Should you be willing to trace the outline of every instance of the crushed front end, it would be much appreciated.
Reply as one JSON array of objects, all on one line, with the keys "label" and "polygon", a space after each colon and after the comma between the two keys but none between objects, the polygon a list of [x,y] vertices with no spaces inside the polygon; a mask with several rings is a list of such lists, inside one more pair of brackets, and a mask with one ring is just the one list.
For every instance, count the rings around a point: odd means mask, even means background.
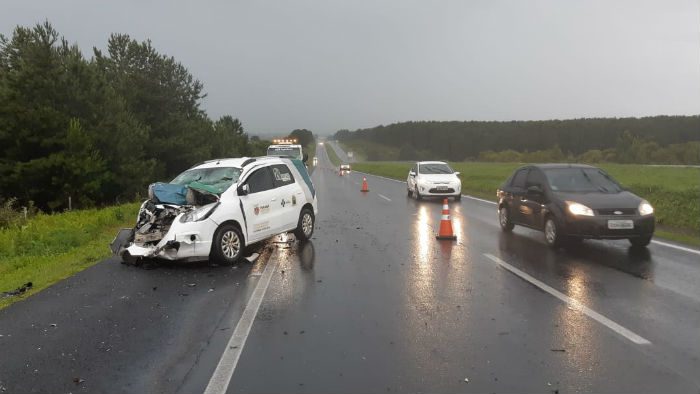
[{"label": "crushed front end", "polygon": [[[206,260],[209,255],[213,233],[219,225],[208,218],[219,204],[217,196],[199,190],[162,184],[149,185],[149,198],[141,205],[135,227],[131,229],[122,229],[110,246],[113,253],[121,257],[124,263],[134,263],[143,258],[160,258],[170,260],[184,260],[189,261]],[[176,195],[183,195],[181,199]]]}]

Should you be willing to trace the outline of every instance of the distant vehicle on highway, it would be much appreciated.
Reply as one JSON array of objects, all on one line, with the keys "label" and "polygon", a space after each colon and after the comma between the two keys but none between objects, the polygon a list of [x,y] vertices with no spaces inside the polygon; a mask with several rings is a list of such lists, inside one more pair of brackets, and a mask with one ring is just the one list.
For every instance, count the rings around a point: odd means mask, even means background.
[{"label": "distant vehicle on highway", "polygon": [[313,235],[315,216],[318,212],[316,193],[306,168],[302,162],[294,159],[263,157],[251,158],[217,159],[199,164],[179,175],[169,183],[156,183],[149,186],[148,199],[141,205],[135,228],[121,230],[111,246],[113,252],[121,256],[124,262],[132,263],[141,258],[156,258],[193,261],[211,259],[218,262],[231,264],[239,261],[246,246],[284,232],[293,231],[298,240],[306,241]]},{"label": "distant vehicle on highway", "polygon": [[577,241],[583,239],[628,239],[633,246],[642,247],[650,244],[655,228],[654,209],[646,200],[626,190],[622,186],[603,170],[592,166],[575,164],[541,164],[521,167],[497,190],[499,223],[503,231],[511,231],[515,225],[520,225],[544,232],[546,243],[553,247],[557,247],[568,241]]},{"label": "distant vehicle on highway", "polygon": [[318,163],[318,158],[316,157],[314,157],[312,161],[314,166],[316,166]]},{"label": "distant vehicle on highway", "polygon": [[461,201],[461,181],[458,176],[460,173],[453,170],[447,163],[439,161],[422,161],[416,163],[410,170],[407,179],[407,188],[408,196],[412,196],[419,200],[425,197],[454,197],[455,201]]},{"label": "distant vehicle on highway", "polygon": [[344,175],[352,173],[351,172],[351,168],[350,164],[341,164],[339,168],[339,171],[340,175]]},{"label": "distant vehicle on highway", "polygon": [[308,155],[303,153],[302,146],[298,144],[296,144],[296,140],[273,140],[273,144],[268,146],[267,151],[267,156],[284,157],[296,159],[301,160],[306,163],[308,159]]}]

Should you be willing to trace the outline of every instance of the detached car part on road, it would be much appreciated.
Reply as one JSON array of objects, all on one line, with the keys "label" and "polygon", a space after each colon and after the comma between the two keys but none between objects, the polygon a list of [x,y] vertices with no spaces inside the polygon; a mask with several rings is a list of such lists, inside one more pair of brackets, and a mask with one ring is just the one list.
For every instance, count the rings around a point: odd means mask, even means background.
[{"label": "detached car part on road", "polygon": [[285,232],[293,231],[298,240],[304,241],[309,239],[313,233],[317,208],[316,192],[303,162],[299,160],[273,157],[210,160],[182,173],[169,183],[156,183],[149,186],[148,199],[141,205],[135,228],[121,230],[111,245],[112,252],[120,256],[124,262],[133,263],[142,258],[194,261],[211,259],[223,263],[236,263],[241,257],[245,246]]},{"label": "detached car part on road", "polygon": [[574,241],[584,239],[628,239],[633,246],[641,247],[650,244],[655,228],[654,208],[644,199],[626,190],[602,169],[586,165],[570,164],[542,164],[522,167],[516,170],[497,192],[499,224],[504,231],[511,231],[516,224],[543,231],[548,245],[558,247],[566,241]]},{"label": "detached car part on road", "polygon": [[407,192],[409,197],[412,196],[419,200],[425,197],[448,197],[453,196],[456,202],[461,200],[461,181],[459,177],[460,172],[455,172],[447,163],[438,161],[425,161],[417,162],[410,170],[407,179]]}]

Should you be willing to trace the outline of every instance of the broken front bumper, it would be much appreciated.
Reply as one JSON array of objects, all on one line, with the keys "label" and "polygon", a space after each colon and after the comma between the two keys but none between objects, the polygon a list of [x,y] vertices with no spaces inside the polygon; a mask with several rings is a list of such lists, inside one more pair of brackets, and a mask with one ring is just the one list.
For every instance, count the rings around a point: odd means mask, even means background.
[{"label": "broken front bumper", "polygon": [[113,253],[120,256],[126,261],[141,258],[159,258],[169,260],[183,260],[192,261],[208,259],[210,253],[213,236],[218,224],[210,219],[193,222],[181,223],[178,216],[173,222],[165,236],[156,243],[144,244],[133,242],[134,233],[133,229],[122,229],[110,246]]}]

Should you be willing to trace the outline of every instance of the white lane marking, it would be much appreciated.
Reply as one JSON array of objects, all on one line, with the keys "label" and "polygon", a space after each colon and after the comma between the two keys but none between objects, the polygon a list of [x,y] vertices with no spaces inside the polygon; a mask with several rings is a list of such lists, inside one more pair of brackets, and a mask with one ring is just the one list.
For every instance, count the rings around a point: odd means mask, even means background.
[{"label": "white lane marking", "polygon": [[390,178],[377,175],[358,171],[353,171],[360,174],[361,174],[370,176],[387,180],[400,183],[406,183],[406,181],[403,181]]},{"label": "white lane marking", "polygon": [[389,198],[383,195],[378,193],[378,196],[386,200],[387,201],[391,202],[392,200]]},{"label": "white lane marking", "polygon": [[204,394],[224,394],[227,390],[250,331],[273,274],[278,266],[278,250],[274,251],[259,281],[244,310],[213,374],[205,390]]},{"label": "white lane marking", "polygon": [[635,333],[591,309],[580,302],[560,292],[535,278],[498,258],[490,254],[486,253],[483,255],[510,272],[536,286],[567,304],[569,307],[582,313],[602,324],[636,344],[641,345],[649,345],[651,342]]},{"label": "white lane marking", "polygon": [[469,195],[465,195],[463,194],[462,196],[467,198],[483,202],[488,203],[493,205],[497,205],[497,203],[493,201],[483,199],[475,197]]},{"label": "white lane marking", "polygon": [[654,240],[650,241],[655,244],[661,245],[667,247],[677,249],[683,251],[700,255],[700,250],[685,247],[660,241]]}]

